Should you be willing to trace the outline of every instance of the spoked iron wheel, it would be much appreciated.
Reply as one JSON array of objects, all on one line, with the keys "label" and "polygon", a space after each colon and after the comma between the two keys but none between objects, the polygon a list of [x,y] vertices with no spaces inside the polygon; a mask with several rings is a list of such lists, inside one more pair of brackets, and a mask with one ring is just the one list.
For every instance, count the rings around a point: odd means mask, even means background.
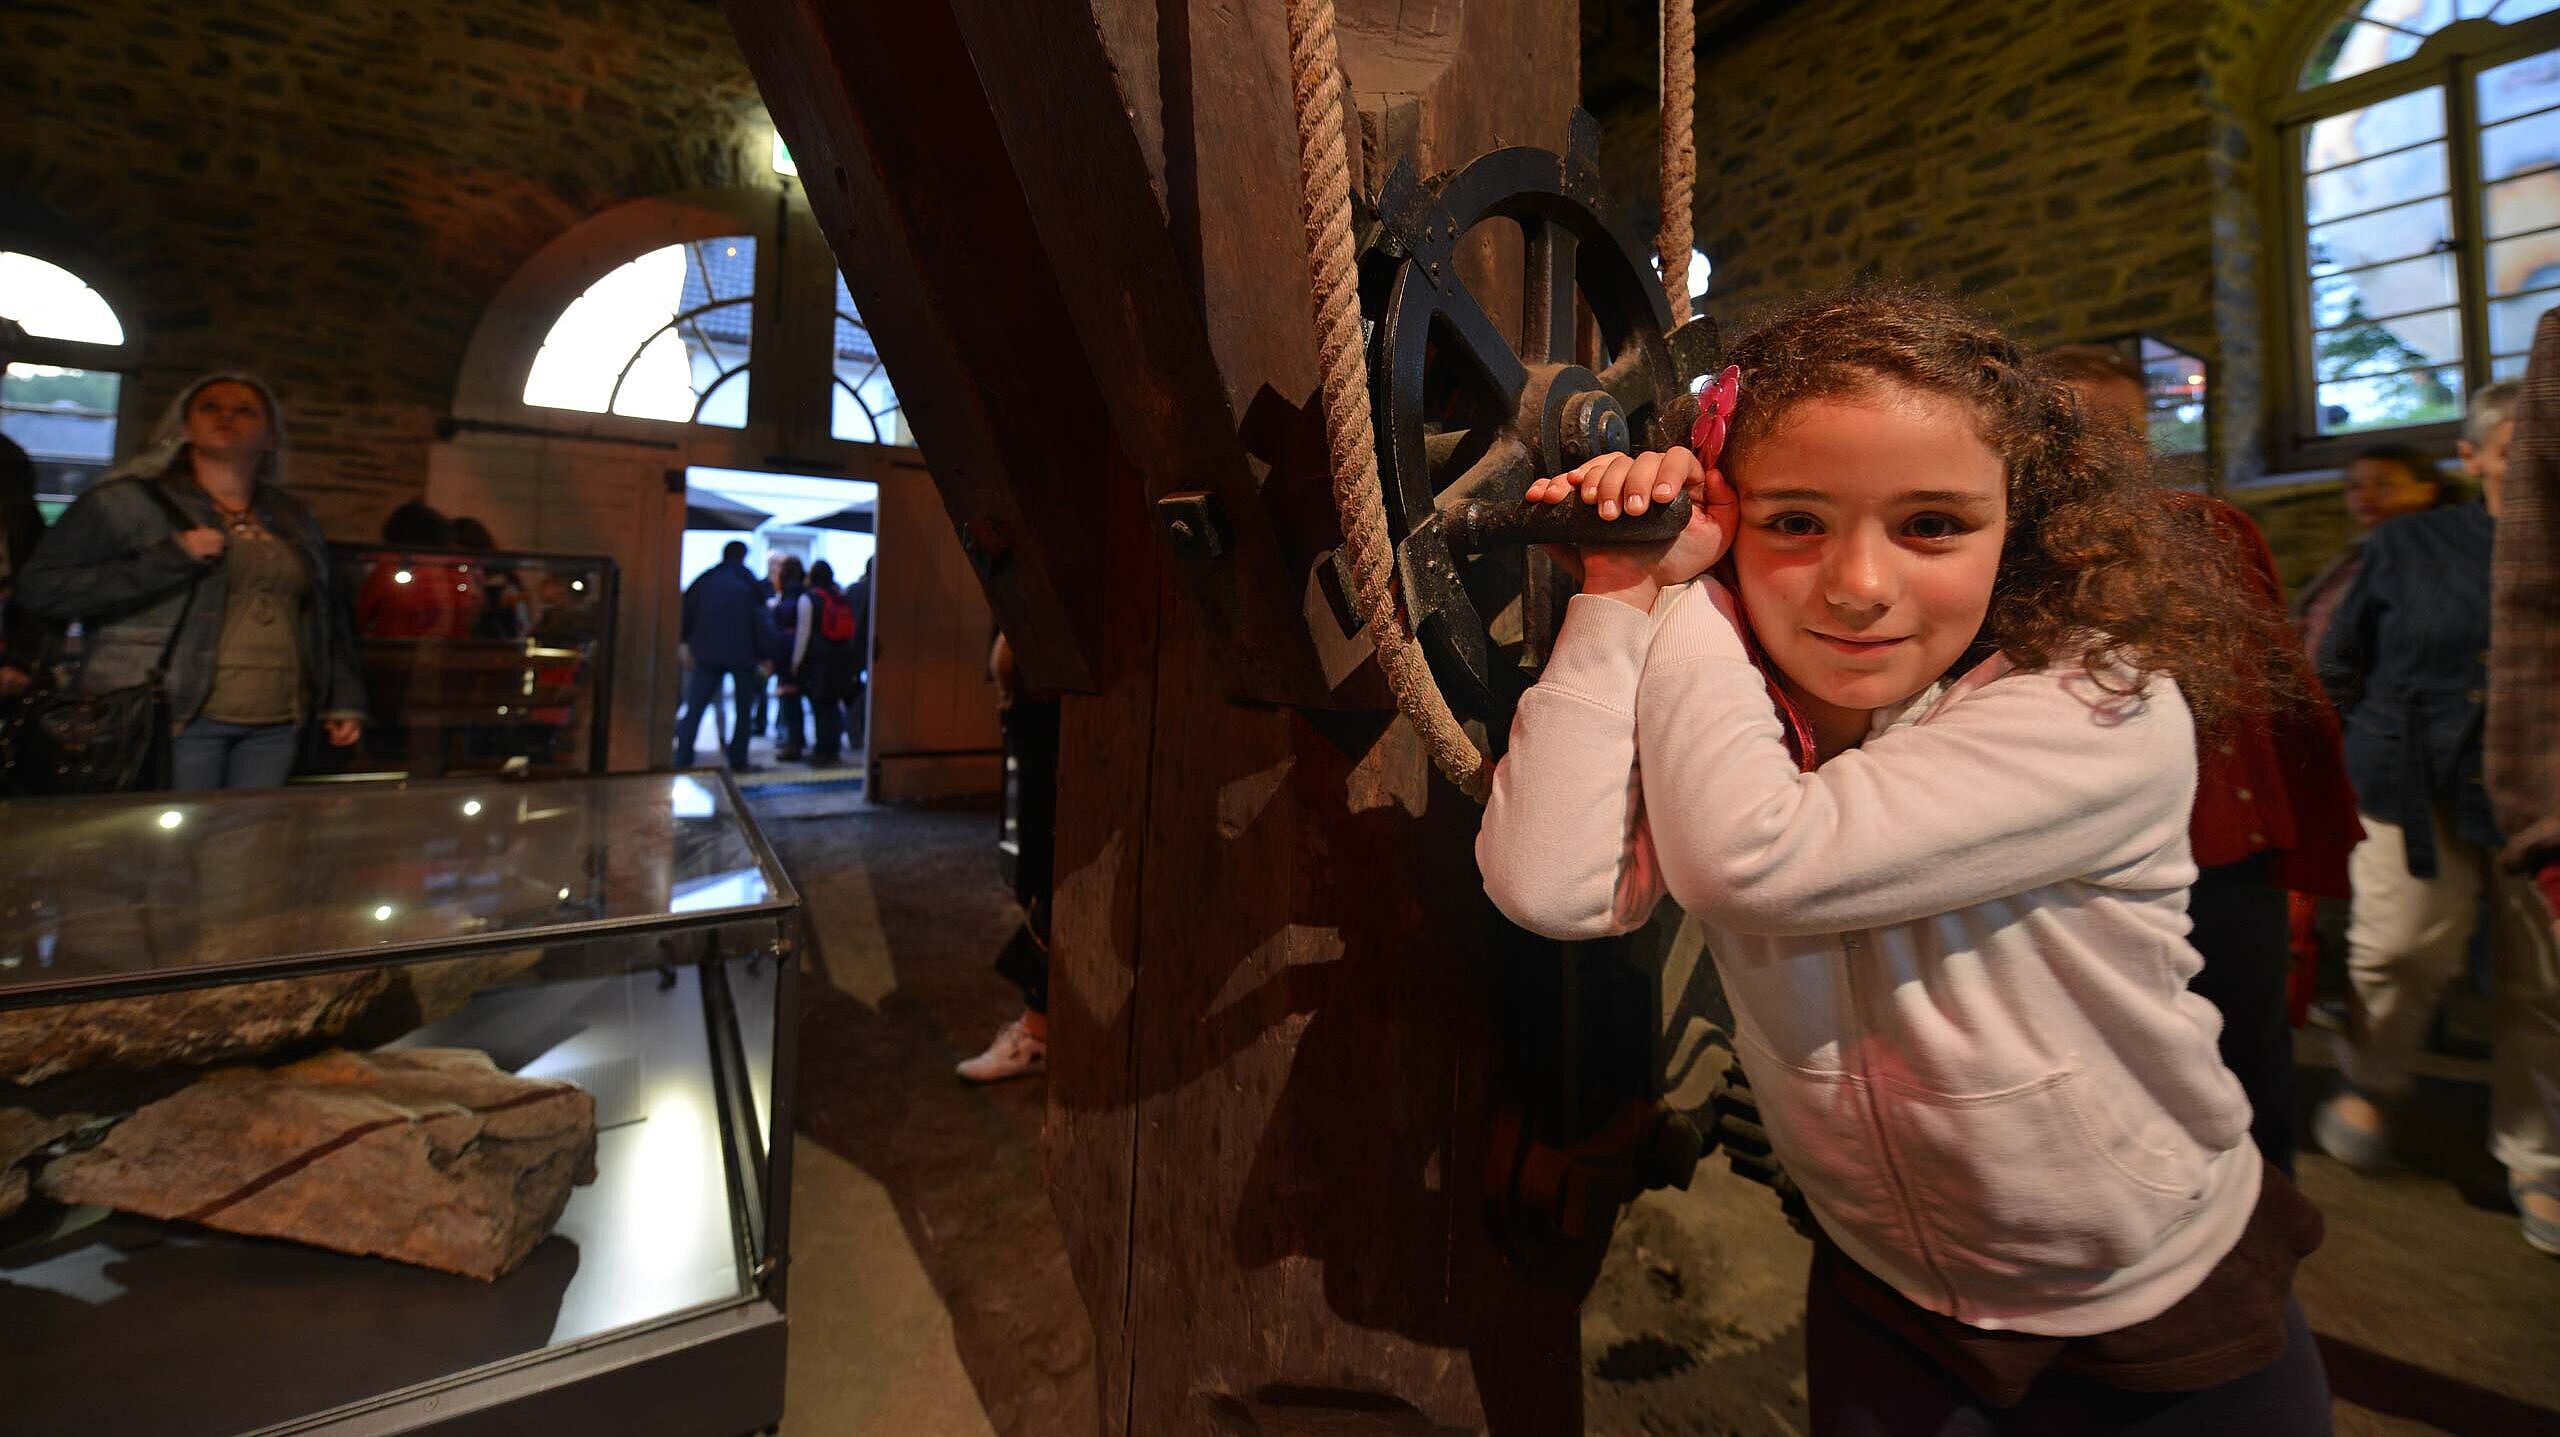
[{"label": "spoked iron wheel", "polygon": [[[1467,518],[1471,505],[1518,501],[1531,481],[1572,468],[1601,453],[1667,442],[1656,422],[1712,360],[1713,331],[1704,321],[1671,334],[1668,311],[1644,251],[1604,219],[1587,116],[1575,115],[1575,146],[1566,156],[1527,147],[1492,152],[1435,184],[1420,184],[1400,165],[1379,192],[1377,229],[1363,257],[1363,310],[1372,322],[1370,367],[1384,503],[1408,608],[1441,688],[1460,717],[1484,720],[1495,744],[1512,704],[1545,661],[1570,581],[1535,547],[1482,542]],[[1522,260],[1522,337],[1515,345],[1460,278],[1456,254],[1473,230],[1489,221],[1517,226]]]}]

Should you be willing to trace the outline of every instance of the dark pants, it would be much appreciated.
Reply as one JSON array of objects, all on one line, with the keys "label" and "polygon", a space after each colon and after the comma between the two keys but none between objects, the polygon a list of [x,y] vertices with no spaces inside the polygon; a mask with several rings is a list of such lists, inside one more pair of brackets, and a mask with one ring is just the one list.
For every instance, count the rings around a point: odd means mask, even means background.
[{"label": "dark pants", "polygon": [[741,688],[738,695],[739,720],[751,737],[761,737],[767,732],[767,677],[758,670],[750,676],[751,689]]},{"label": "dark pants", "polygon": [[183,791],[277,787],[285,783],[293,768],[299,743],[300,726],[290,722],[270,725],[240,725],[200,717],[190,722],[173,740],[171,755],[172,788]]},{"label": "dark pants", "polygon": [[776,734],[776,748],[782,755],[795,757],[805,749],[807,729],[804,714],[804,698],[796,685],[793,690],[779,696],[779,728]]},{"label": "dark pants", "polygon": [[2270,862],[2262,855],[2237,863],[2203,869],[2190,894],[2191,943],[2203,957],[2203,966],[2190,983],[2191,991],[2213,1003],[2224,1016],[2219,1042],[2221,1059],[2240,1081],[2253,1109],[2252,1135],[2266,1160],[2290,1177],[2294,1166],[2292,1037],[2287,1017],[2286,985],[2290,932],[2287,893],[2269,880]]},{"label": "dark pants", "polygon": [[744,768],[748,761],[749,733],[745,706],[759,672],[755,666],[711,667],[697,665],[687,675],[683,705],[678,720],[675,762],[677,767],[690,767],[695,763],[697,742],[703,717],[716,705],[723,679],[729,680],[739,705],[725,751],[731,768]]},{"label": "dark pants", "polygon": [[1910,1343],[1851,1304],[1818,1270],[1808,1289],[1806,1318],[1807,1384],[1813,1437],[2330,1437],[2330,1392],[2319,1352],[2297,1302],[2287,1301],[2285,1351],[2271,1366],[2215,1387],[2191,1393],[2136,1392],[2107,1386],[2069,1373],[2045,1373],[2013,1409],[1986,1405]]},{"label": "dark pants", "polygon": [[848,681],[849,656],[841,652],[813,649],[802,668],[803,693],[814,714],[815,740],[815,760],[832,761],[841,758],[846,727],[844,698]]},{"label": "dark pants", "polygon": [[997,972],[1022,990],[1028,1010],[1041,1014],[1047,1011],[1049,916],[1054,877],[1060,726],[1058,703],[1018,700],[1000,713],[1006,751],[1013,773],[1012,828],[1017,851],[1013,889],[1026,918],[1000,953],[995,965]]}]

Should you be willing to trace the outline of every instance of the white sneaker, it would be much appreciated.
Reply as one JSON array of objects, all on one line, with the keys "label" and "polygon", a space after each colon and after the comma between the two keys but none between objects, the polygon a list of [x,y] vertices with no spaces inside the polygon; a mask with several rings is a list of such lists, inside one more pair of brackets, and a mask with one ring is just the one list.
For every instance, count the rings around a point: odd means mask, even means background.
[{"label": "white sneaker", "polygon": [[1024,1023],[1017,1019],[1002,1028],[984,1053],[956,1065],[956,1074],[964,1080],[975,1083],[993,1083],[1037,1072],[1044,1073],[1046,1068],[1046,1044],[1032,1035]]}]

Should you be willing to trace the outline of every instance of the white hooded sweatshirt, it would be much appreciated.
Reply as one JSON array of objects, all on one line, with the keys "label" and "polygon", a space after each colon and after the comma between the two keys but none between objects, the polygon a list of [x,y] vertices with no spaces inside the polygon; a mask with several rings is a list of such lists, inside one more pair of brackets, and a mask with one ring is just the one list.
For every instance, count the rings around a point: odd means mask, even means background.
[{"label": "white hooded sweatshirt", "polygon": [[2171,682],[2155,675],[2141,700],[2105,693],[2074,662],[2026,673],[1999,658],[1876,716],[1868,740],[1808,773],[1797,765],[1724,588],[1711,579],[1665,591],[1650,615],[1605,598],[1576,596],[1539,684],[1522,699],[1476,846],[1488,893],[1516,923],[1559,940],[1609,936],[1641,925],[1666,890],[1705,926],[1736,1020],[1736,1044],[1774,1145],[1823,1229],[1848,1256],[1921,1306],[1974,1326],[2067,1337],[2115,1330],[2153,1317],[2190,1293],[2241,1237],[2262,1181],[2245,1096],[2217,1055],[2218,1011],[2186,988],[2202,961],[2188,943],[2189,815],[2196,778],[2192,719]]}]

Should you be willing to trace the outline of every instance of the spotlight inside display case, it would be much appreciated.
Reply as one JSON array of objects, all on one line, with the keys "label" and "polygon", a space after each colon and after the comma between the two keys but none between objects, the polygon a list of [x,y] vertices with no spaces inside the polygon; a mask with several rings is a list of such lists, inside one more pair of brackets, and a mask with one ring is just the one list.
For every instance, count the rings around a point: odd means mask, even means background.
[{"label": "spotlight inside display case", "polygon": [[805,938],[797,896],[721,772],[521,781],[458,780],[0,802],[0,1394],[11,1435],[600,1432],[739,1437],[781,1420],[794,968]]},{"label": "spotlight inside display case", "polygon": [[402,773],[414,779],[514,769],[543,774],[605,772],[618,568],[609,558],[333,544],[337,589],[347,597],[372,720],[360,747],[348,754],[313,746],[307,772]]}]

